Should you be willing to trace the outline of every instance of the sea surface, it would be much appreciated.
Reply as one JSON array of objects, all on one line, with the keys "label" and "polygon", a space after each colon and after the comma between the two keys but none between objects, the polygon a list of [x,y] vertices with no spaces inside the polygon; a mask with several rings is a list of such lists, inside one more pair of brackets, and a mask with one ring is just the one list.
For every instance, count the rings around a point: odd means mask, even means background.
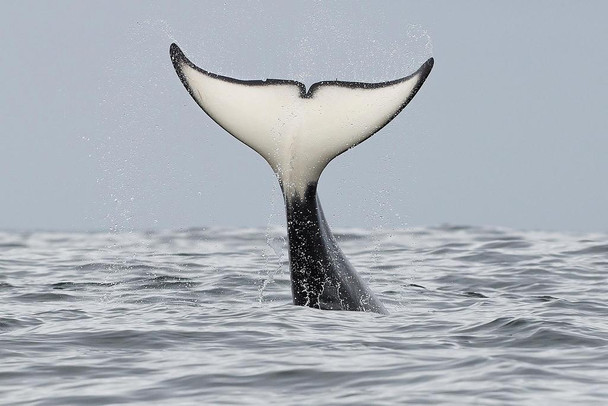
[{"label": "sea surface", "polygon": [[336,233],[344,252],[389,309],[390,315],[316,310],[292,305],[285,236],[282,229],[201,229],[138,233],[62,233],[56,232],[0,233],[0,404],[7,405],[256,405],[261,404],[300,405],[574,405],[608,404],[608,234],[575,234],[552,232],[525,232],[506,229],[445,226],[390,231],[342,230]]}]

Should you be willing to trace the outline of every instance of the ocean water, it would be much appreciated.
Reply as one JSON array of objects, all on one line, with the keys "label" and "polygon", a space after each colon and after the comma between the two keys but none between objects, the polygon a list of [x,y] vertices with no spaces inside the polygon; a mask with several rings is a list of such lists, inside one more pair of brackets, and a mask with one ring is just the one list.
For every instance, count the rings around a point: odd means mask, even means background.
[{"label": "ocean water", "polygon": [[336,404],[537,405],[608,404],[608,236],[604,234],[577,234],[450,226],[391,231],[341,230],[336,234],[345,253],[391,312],[388,316],[356,312],[321,311],[291,305],[286,239],[281,229],[202,229],[141,233],[0,233],[0,404],[13,405],[169,404],[174,405],[232,404],[331,405]]}]

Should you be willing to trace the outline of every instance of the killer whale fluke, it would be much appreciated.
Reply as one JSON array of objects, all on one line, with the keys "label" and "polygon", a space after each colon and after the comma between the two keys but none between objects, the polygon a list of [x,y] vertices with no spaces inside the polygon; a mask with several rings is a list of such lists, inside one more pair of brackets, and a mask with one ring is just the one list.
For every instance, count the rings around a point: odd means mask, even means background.
[{"label": "killer whale fluke", "polygon": [[286,192],[304,193],[308,184],[316,181],[327,164],[338,155],[368,138],[393,119],[413,97],[425,80],[433,65],[433,60],[429,59],[420,69],[410,76],[393,81],[373,84],[333,81],[314,83],[306,93],[304,85],[296,81],[272,79],[262,80],[238,80],[211,73],[197,67],[187,59],[177,45],[173,44],[171,48],[171,57],[175,68],[182,82],[199,106],[215,121],[228,132],[263,156],[280,178]]},{"label": "killer whale fluke", "polygon": [[170,47],[171,60],[181,81],[198,105],[221,127],[260,154],[270,165],[279,179],[286,203],[292,288],[295,304],[324,309],[371,311],[385,313],[386,309],[358,275],[342,253],[325,220],[317,194],[317,182],[323,170],[332,159],[368,138],[390,122],[413,98],[431,71],[434,61],[430,59],[411,75],[393,81],[378,83],[327,81],[315,83],[308,89],[300,82],[289,80],[240,80],[208,72],[194,65],[174,43]]}]

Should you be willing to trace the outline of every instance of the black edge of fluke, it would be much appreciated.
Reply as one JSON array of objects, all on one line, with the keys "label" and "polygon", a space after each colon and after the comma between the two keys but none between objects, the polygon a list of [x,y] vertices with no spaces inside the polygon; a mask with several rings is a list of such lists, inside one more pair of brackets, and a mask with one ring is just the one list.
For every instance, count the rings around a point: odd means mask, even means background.
[{"label": "black edge of fluke", "polygon": [[411,100],[430,73],[434,64],[434,58],[430,58],[422,64],[418,70],[407,76],[389,81],[379,82],[366,82],[344,81],[335,80],[333,81],[323,81],[314,83],[308,91],[305,97],[311,97],[317,88],[328,85],[352,88],[357,88],[370,89],[386,87],[403,82],[412,78],[417,75],[421,75],[421,80],[418,86],[413,90],[412,95],[405,103],[406,104]]},{"label": "black edge of fluke", "polygon": [[207,71],[197,66],[187,58],[177,44],[172,43],[170,47],[170,56],[174,67],[180,79],[191,95],[192,91],[189,87],[180,67],[180,63],[185,63],[190,67],[208,76],[229,82],[244,85],[263,86],[279,84],[291,84],[299,87],[300,91],[300,97],[305,98],[310,98],[314,96],[314,92],[320,87],[329,85],[342,87],[371,89],[390,86],[410,79],[416,75],[420,75],[420,81],[413,90],[409,98],[404,102],[399,110],[395,113],[391,119],[403,110],[416,94],[430,73],[434,65],[434,58],[430,58],[424,63],[413,73],[405,77],[389,81],[372,83],[368,82],[340,81],[336,80],[332,81],[322,81],[314,83],[307,89],[303,83],[297,81],[284,79],[248,80],[237,79],[221,75]]},{"label": "black edge of fluke", "polygon": [[191,64],[191,63],[184,54],[176,43],[172,43],[170,47],[170,56],[174,69],[183,85],[191,96],[196,100],[192,90],[188,84],[186,79],[179,64],[183,62],[187,64]]},{"label": "black edge of fluke", "polygon": [[192,91],[188,87],[187,83],[183,74],[181,71],[180,63],[184,63],[193,69],[208,76],[228,82],[238,84],[252,86],[262,86],[286,84],[290,84],[299,87],[300,91],[300,96],[304,97],[306,93],[306,89],[305,85],[297,81],[292,80],[278,79],[254,80],[243,80],[221,75],[207,71],[197,66],[188,59],[176,43],[172,43],[170,47],[170,54],[174,67],[183,83],[192,95]]}]

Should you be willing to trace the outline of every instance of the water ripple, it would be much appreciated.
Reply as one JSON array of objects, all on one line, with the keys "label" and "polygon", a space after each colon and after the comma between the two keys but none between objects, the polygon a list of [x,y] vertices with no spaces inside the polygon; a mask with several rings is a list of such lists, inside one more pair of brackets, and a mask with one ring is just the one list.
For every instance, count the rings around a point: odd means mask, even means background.
[{"label": "water ripple", "polygon": [[199,228],[183,230],[119,234],[103,233],[0,233],[0,360],[0,392],[3,403],[53,405],[80,404],[433,404],[519,405],[524,404],[602,404],[608,395],[605,367],[608,363],[608,235],[581,235],[446,225],[442,226],[389,231],[343,230],[336,234],[348,257],[389,308],[391,315],[324,311],[292,306],[285,237],[280,230]]}]

